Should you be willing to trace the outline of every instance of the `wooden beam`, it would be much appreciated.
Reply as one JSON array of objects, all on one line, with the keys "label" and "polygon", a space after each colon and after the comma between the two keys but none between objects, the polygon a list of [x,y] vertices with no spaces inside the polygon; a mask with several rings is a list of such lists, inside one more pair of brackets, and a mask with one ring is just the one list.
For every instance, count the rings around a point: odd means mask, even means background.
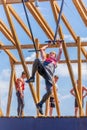
[{"label": "wooden beam", "polygon": [[[64,15],[63,13],[61,17],[61,18],[65,24],[66,26],[73,38],[76,42],[77,44],[77,36],[74,31],[70,25],[68,21]],[[81,49],[85,57],[87,58],[87,52],[86,51],[82,46]],[[55,2],[55,3],[58,13],[60,12],[60,9],[56,1]]]},{"label": "wooden beam", "polygon": [[86,6],[82,0],[79,0],[79,2],[81,6],[82,7],[84,12],[86,15],[87,17],[87,10]]},{"label": "wooden beam", "polygon": [[7,105],[6,116],[10,116],[10,109],[12,96],[13,88],[14,76],[14,67],[15,67],[13,63],[11,61],[11,69],[10,82],[9,88],[8,99]]},{"label": "wooden beam", "polygon": [[45,116],[50,116],[48,115],[49,113],[49,106],[50,108],[49,103],[49,97],[47,101],[46,99],[45,106]]},{"label": "wooden beam", "polygon": [[[81,57],[81,45],[80,47],[81,44],[79,36],[77,40],[78,44],[78,87],[77,85],[78,89],[78,90],[80,98],[81,105],[82,107],[82,70]],[[79,109],[80,111],[79,112],[80,116],[83,116],[83,113],[81,108]]]},{"label": "wooden beam", "polygon": [[[36,72],[36,92],[38,100],[39,103],[40,100],[40,76],[38,72]],[[37,38],[35,41],[37,49],[39,49],[39,42]],[[39,58],[40,54],[38,51],[36,54],[36,58]],[[40,114],[37,110],[37,114],[39,117]]]},{"label": "wooden beam", "polygon": [[8,29],[6,24],[1,20],[0,21],[1,26],[5,29],[5,30],[8,34],[9,35],[13,38],[12,34],[10,30],[11,29]]},{"label": "wooden beam", "polygon": [[[6,4],[13,4],[22,3],[22,1],[20,0],[6,0]],[[37,0],[40,2],[45,2],[50,0]],[[2,0],[0,0],[0,4],[4,3],[2,1]],[[34,0],[29,0],[29,2],[34,2]]]},{"label": "wooden beam", "polygon": [[[85,12],[83,7],[83,3],[81,2],[82,0],[79,2],[79,0],[73,0],[73,2],[79,13],[85,24],[87,27],[87,12]],[[87,11],[87,10],[86,9],[86,11]]]},{"label": "wooden beam", "polygon": [[9,29],[8,32],[6,26],[2,26],[2,24],[0,28],[1,31],[8,40],[10,40],[15,46],[15,42],[13,36],[11,35]]},{"label": "wooden beam", "polygon": [[29,10],[35,19],[38,23],[42,29],[46,34],[48,38],[53,40],[54,38],[54,34],[51,28],[48,24],[47,22],[42,15],[38,8],[37,9],[33,3],[31,3],[27,2],[26,5]]},{"label": "wooden beam", "polygon": [[[70,63],[75,64],[79,63],[78,62],[78,60],[70,60]],[[66,64],[67,63],[66,60],[60,60],[59,64]],[[33,64],[33,61],[26,61],[26,64]],[[23,64],[19,61],[14,63],[16,64],[17,65]],[[87,60],[81,60],[82,63],[87,63]]]},{"label": "wooden beam", "polygon": [[[5,51],[5,52],[10,58],[11,59],[15,62],[17,62],[17,59],[12,55],[14,54],[10,54],[12,53],[8,50],[4,48],[3,50]],[[1,41],[0,43],[0,47],[2,47],[4,45]]]},{"label": "wooden beam", "polygon": [[28,27],[25,25],[23,21],[20,17],[12,7],[10,4],[8,7],[11,13],[15,18],[23,29],[29,37],[30,38],[32,39],[32,37]]},{"label": "wooden beam", "polygon": [[54,96],[56,107],[58,117],[60,117],[61,116],[59,103],[58,95],[57,91],[57,87],[54,81],[53,82],[53,90]]},{"label": "wooden beam", "polygon": [[[61,18],[68,30],[72,36],[75,41],[77,40],[77,37],[73,29],[69,23],[69,22],[66,18],[64,14],[62,12]],[[60,12],[60,8],[55,0],[55,4],[58,14]]]},{"label": "wooden beam", "polygon": [[[20,45],[22,49],[31,49],[29,50],[33,49],[34,49],[34,48],[33,44],[27,43],[29,44],[23,43],[25,44]],[[0,45],[0,50],[8,49],[12,50],[10,49],[16,49],[16,47],[12,45],[2,45],[1,47]],[[66,43],[66,46],[69,47],[77,47],[76,42],[70,42]],[[81,46],[87,47],[85,46],[87,46],[87,42],[81,42]],[[51,45],[50,48],[55,48],[59,47],[59,45]],[[44,43],[44,44],[40,44],[39,47],[40,48],[48,44]],[[0,43],[1,43],[1,42],[0,41]]]},{"label": "wooden beam", "polygon": [[[16,45],[19,55],[20,58],[23,66],[23,68],[26,73],[27,78],[29,79],[30,75],[29,74],[28,67],[27,69],[26,63],[24,59],[24,58],[21,48],[20,43],[17,36],[14,26],[13,22],[11,18],[9,8],[8,10],[8,5],[6,5],[6,0],[2,0],[4,9],[8,20],[11,31],[15,40]],[[30,83],[29,82],[30,89],[35,103],[37,103],[38,102],[34,89],[33,85]]]},{"label": "wooden beam", "polygon": [[86,117],[87,115],[87,100],[86,102]]},{"label": "wooden beam", "polygon": [[[67,49],[66,44],[65,42],[62,44],[64,53],[66,59],[69,72],[72,83],[72,85],[74,89],[77,100],[78,105],[81,110],[83,115],[84,115],[84,114],[81,103],[80,98],[77,87],[76,88],[76,84],[73,71],[72,68],[70,60]],[[61,28],[59,30],[61,38],[64,39],[64,38]]]}]

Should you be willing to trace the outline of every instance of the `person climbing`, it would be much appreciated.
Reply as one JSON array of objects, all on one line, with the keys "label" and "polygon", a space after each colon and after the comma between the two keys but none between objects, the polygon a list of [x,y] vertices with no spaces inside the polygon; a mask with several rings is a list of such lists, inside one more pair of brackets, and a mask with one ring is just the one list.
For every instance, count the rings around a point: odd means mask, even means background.
[{"label": "person climbing", "polygon": [[46,57],[46,51],[45,53],[46,48],[50,47],[51,43],[49,43],[41,48],[40,50],[41,54],[41,57],[43,62],[42,63],[39,59],[35,59],[34,64],[33,62],[32,72],[32,76],[26,81],[27,83],[32,82],[36,81],[35,80],[35,74],[37,70],[39,74],[45,79],[46,89],[47,91],[42,98],[40,102],[36,104],[36,106],[40,113],[43,114],[42,108],[43,104],[50,96],[52,92],[52,85],[53,85],[52,81],[56,67],[57,67],[57,64],[60,60],[62,52],[62,43],[60,39],[59,41],[58,39],[57,44],[59,44],[59,53],[57,54],[56,55],[55,51],[52,51],[50,52],[48,57]]}]

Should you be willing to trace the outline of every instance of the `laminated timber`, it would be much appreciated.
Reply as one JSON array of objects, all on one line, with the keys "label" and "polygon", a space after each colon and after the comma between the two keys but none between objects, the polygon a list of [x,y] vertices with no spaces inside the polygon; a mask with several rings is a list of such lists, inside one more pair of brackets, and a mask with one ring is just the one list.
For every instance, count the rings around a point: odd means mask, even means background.
[{"label": "laminated timber", "polygon": [[[6,4],[12,4],[21,3],[21,0],[6,0]],[[37,0],[40,2],[48,1],[50,0]],[[29,0],[29,2],[34,2],[34,0]],[[0,0],[0,4],[2,4],[2,0]]]},{"label": "laminated timber", "polygon": [[73,2],[79,13],[86,26],[87,26],[87,7],[85,7],[85,5],[83,1],[81,0],[73,0]]}]

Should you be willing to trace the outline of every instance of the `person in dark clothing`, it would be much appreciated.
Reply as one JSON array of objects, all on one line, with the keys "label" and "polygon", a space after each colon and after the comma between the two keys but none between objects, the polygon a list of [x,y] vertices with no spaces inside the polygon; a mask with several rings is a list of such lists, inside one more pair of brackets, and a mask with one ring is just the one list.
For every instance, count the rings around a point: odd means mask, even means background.
[{"label": "person in dark clothing", "polygon": [[36,104],[36,106],[40,113],[43,114],[42,107],[43,103],[49,98],[52,92],[52,88],[51,90],[53,84],[52,81],[55,70],[56,66],[57,68],[57,63],[58,63],[61,57],[62,51],[62,43],[63,42],[59,41],[56,43],[59,44],[59,52],[57,56],[56,53],[54,51],[50,52],[48,57],[46,57],[45,49],[49,47],[51,44],[52,43],[49,43],[43,47],[42,47],[40,51],[41,53],[41,57],[43,61],[43,64],[39,59],[35,59],[32,69],[32,76],[26,81],[27,83],[32,82],[36,81],[35,80],[35,74],[37,70],[41,76],[45,79],[46,88],[47,92],[46,93],[42,98],[40,102]]},{"label": "person in dark clothing", "polygon": [[26,78],[26,75],[24,71],[23,71],[20,78],[17,78],[16,83],[16,92],[18,105],[17,110],[17,115],[21,117],[23,113],[24,105],[24,95],[25,83],[24,79]]}]

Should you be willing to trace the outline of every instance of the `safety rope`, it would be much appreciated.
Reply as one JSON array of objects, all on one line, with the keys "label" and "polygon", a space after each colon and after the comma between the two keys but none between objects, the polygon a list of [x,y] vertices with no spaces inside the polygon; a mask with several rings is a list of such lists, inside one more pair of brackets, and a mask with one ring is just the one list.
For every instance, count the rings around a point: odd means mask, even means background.
[{"label": "safety rope", "polygon": [[56,29],[54,37],[53,43],[54,45],[57,37],[57,32],[59,28],[60,21],[63,9],[64,4],[64,0],[62,0],[61,6],[58,19],[56,27]]},{"label": "safety rope", "polygon": [[29,1],[27,0],[22,0],[22,2],[25,14],[27,21],[30,32],[32,37],[32,41],[35,49],[36,54],[37,52],[37,51],[35,43],[33,34],[30,23],[29,17],[26,9],[25,2]]}]

